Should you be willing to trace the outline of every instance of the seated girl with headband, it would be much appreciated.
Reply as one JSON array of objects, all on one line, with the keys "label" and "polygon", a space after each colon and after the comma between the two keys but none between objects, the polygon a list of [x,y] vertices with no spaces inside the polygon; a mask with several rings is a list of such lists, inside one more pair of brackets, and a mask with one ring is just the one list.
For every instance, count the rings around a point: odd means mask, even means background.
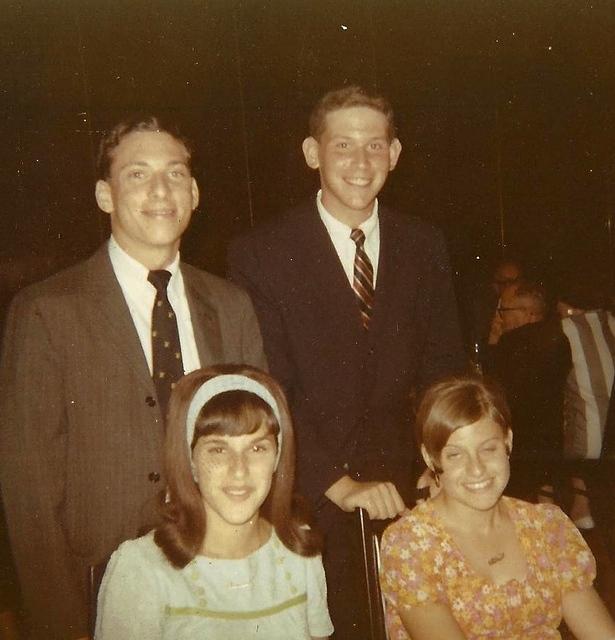
[{"label": "seated girl with headband", "polygon": [[405,514],[385,531],[382,541],[382,589],[386,604],[390,640],[477,640],[484,638],[548,640],[562,637],[557,630],[563,618],[577,640],[615,640],[615,625],[592,585],[595,575],[595,560],[578,530],[556,505],[531,504],[502,495],[509,478],[512,437],[508,407],[498,390],[487,382],[468,377],[447,380],[428,389],[419,407],[416,422],[423,458],[435,476],[438,494]]},{"label": "seated girl with headband", "polygon": [[184,640],[202,638],[209,640],[260,639],[306,640],[329,637],[333,630],[327,607],[325,578],[316,534],[293,513],[294,439],[288,407],[279,385],[267,374],[247,366],[220,366],[194,372],[179,380],[171,396],[166,441],[165,460],[168,489],[162,524],[144,537],[124,542],[112,556],[100,588],[95,638],[99,640],[160,639]]}]

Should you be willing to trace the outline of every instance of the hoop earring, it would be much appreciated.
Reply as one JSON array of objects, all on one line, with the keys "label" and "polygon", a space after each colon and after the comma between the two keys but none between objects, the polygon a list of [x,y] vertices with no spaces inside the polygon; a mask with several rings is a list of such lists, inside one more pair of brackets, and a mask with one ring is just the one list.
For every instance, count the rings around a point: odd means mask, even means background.
[{"label": "hoop earring", "polygon": [[435,486],[438,488],[440,488],[440,477],[438,473],[434,472],[433,473]]}]

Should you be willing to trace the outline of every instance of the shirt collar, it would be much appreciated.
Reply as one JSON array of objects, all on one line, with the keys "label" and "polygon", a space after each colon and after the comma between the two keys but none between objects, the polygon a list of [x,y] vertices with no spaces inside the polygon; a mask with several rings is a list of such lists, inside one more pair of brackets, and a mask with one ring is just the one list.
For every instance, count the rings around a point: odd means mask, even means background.
[{"label": "shirt collar", "polygon": [[[110,258],[115,270],[120,272],[127,278],[131,278],[140,281],[147,281],[150,270],[137,260],[128,254],[117,242],[115,238],[111,234],[108,245]],[[164,268],[171,273],[170,284],[174,281],[179,268],[180,255],[178,251],[172,263]]]},{"label": "shirt collar", "polygon": [[[350,231],[353,229],[339,220],[329,213],[322,202],[322,190],[319,190],[316,196],[317,207],[321,218],[326,227],[330,233],[340,236],[350,237]],[[358,226],[364,233],[367,240],[378,225],[378,201],[376,198],[371,215],[362,223]]]}]

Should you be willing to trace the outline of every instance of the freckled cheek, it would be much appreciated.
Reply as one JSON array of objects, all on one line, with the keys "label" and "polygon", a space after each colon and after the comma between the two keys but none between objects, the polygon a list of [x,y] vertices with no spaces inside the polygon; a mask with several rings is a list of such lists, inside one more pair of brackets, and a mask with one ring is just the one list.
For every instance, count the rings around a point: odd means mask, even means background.
[{"label": "freckled cheek", "polygon": [[269,459],[264,457],[254,457],[256,458],[246,460],[246,466],[252,473],[257,474],[265,474],[269,472],[273,469],[273,458]]},{"label": "freckled cheek", "polygon": [[226,475],[228,466],[225,462],[218,460],[210,460],[204,461],[196,459],[195,462],[199,478],[203,481],[209,483],[220,477]]}]

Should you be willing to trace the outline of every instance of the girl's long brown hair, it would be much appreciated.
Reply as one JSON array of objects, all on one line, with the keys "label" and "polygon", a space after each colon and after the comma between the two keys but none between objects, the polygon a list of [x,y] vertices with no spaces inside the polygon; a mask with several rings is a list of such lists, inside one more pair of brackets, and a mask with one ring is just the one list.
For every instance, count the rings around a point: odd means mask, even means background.
[{"label": "girl's long brown hair", "polygon": [[[206,528],[206,516],[198,486],[193,478],[191,465],[192,449],[200,436],[210,433],[237,435],[255,432],[264,422],[274,434],[281,430],[281,451],[278,464],[273,476],[270,492],[261,509],[261,515],[270,521],[282,543],[293,552],[305,556],[312,556],[320,551],[321,539],[314,529],[307,526],[306,517],[299,514],[298,502],[293,495],[295,460],[294,436],[288,407],[284,394],[277,382],[267,374],[255,368],[243,365],[220,365],[195,371],[183,377],[173,390],[170,401],[165,448],[165,468],[168,485],[167,501],[162,508],[162,523],[155,531],[154,539],[173,565],[181,569],[198,554],[203,544]],[[186,418],[189,405],[197,389],[208,380],[222,374],[243,375],[253,379],[267,388],[277,402],[280,415],[280,425],[268,404],[255,395],[245,391],[230,391],[219,394],[206,403],[197,417],[192,448],[188,447],[186,436]]]}]

